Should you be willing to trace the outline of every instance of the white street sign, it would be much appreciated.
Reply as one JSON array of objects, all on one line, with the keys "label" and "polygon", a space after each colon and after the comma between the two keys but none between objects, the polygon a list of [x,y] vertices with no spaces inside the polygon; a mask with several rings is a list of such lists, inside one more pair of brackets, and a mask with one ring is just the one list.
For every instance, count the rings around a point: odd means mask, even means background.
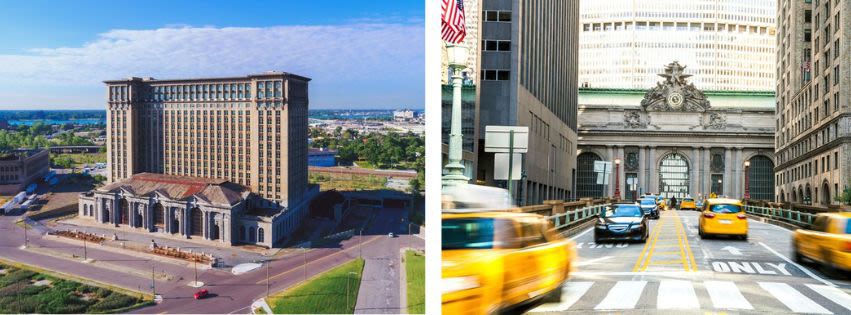
[{"label": "white street sign", "polygon": [[595,161],[594,164],[594,172],[601,173],[607,173],[607,174],[611,173],[612,169],[612,164],[611,162],[603,161]]},{"label": "white street sign", "polygon": [[528,127],[524,126],[486,126],[485,143],[485,152],[509,153],[510,147],[510,131],[514,131],[513,148],[514,146],[513,153],[526,153],[528,150]]},{"label": "white street sign", "polygon": [[605,173],[597,173],[597,184],[600,185],[608,185],[609,183],[609,174]]},{"label": "white street sign", "polygon": [[[508,176],[509,154],[507,153],[494,153],[494,180],[507,180]],[[522,172],[522,154],[516,152],[513,159],[512,173],[511,180],[520,180]]]}]

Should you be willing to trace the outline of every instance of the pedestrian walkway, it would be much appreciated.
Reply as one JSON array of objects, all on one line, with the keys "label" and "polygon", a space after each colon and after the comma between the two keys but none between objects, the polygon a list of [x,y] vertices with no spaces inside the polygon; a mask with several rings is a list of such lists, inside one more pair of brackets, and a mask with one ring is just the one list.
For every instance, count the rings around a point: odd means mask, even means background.
[{"label": "pedestrian walkway", "polygon": [[640,309],[645,310],[652,309],[674,311],[714,310],[719,311],[750,311],[813,314],[851,314],[851,296],[840,288],[819,284],[793,284],[778,282],[689,281],[685,280],[663,280],[659,281],[628,281],[606,282],[583,281],[569,282],[563,287],[561,303],[545,304],[534,309],[530,312],[601,311],[614,311]]}]

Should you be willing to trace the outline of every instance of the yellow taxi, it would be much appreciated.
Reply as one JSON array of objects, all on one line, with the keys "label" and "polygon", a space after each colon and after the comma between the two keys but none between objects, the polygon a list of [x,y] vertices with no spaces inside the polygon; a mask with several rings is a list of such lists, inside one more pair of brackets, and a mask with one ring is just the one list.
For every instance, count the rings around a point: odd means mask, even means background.
[{"label": "yellow taxi", "polygon": [[694,199],[690,197],[685,197],[680,203],[680,210],[685,210],[687,209],[692,210],[696,210],[697,208],[696,204]]},{"label": "yellow taxi", "polygon": [[739,200],[723,198],[710,198],[705,201],[702,209],[702,213],[699,219],[699,234],[701,238],[705,238],[710,235],[728,235],[737,236],[742,239],[746,240],[748,233],[748,224],[743,205]]},{"label": "yellow taxi", "polygon": [[851,213],[846,212],[844,213],[826,213],[818,214],[814,221],[811,229],[799,229],[794,232],[793,237],[793,247],[795,260],[799,262],[806,258],[816,261],[831,270],[840,270],[851,271]]},{"label": "yellow taxi", "polygon": [[535,214],[503,211],[467,212],[444,212],[442,219],[442,314],[488,314],[509,311],[521,306],[533,306],[542,302],[560,302],[563,284],[568,278],[576,253],[573,242],[564,238],[554,230],[545,217]]}]

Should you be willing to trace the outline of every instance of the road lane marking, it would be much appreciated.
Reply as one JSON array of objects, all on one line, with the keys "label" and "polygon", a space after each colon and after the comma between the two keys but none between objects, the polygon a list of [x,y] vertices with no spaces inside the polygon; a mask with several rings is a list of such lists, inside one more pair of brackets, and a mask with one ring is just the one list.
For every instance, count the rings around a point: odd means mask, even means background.
[{"label": "road lane marking", "polygon": [[606,296],[595,308],[597,310],[625,309],[633,309],[637,303],[648,281],[618,281],[612,289],[610,289]]},{"label": "road lane marking", "polygon": [[[330,254],[326,256],[321,257],[315,260],[310,261],[311,263],[315,263],[328,258],[341,254],[348,252],[350,250],[357,250],[358,246],[357,246],[346,249]],[[269,281],[276,278],[280,277],[289,273],[301,270],[304,267],[296,267],[278,274],[272,276],[268,278]],[[377,236],[359,245],[360,246],[365,245],[377,240],[381,239],[381,236]],[[263,278],[263,280],[257,281],[256,284],[263,284],[268,280]]]},{"label": "road lane marking", "polygon": [[[684,243],[685,251],[688,257],[686,258],[690,261],[691,267],[690,271],[697,271],[697,265],[695,260],[694,255],[689,243],[687,235],[684,235]],[[680,218],[679,214],[675,213],[678,219]],[[681,222],[680,224],[685,224]]]},{"label": "road lane marking", "polygon": [[591,231],[594,227],[595,226],[591,226],[584,231],[580,233],[569,238],[570,240],[574,240],[586,234]]},{"label": "road lane marking", "polygon": [[851,296],[839,289],[838,288],[824,285],[812,284],[806,284],[806,286],[824,297],[837,304],[851,311]]},{"label": "road lane marking", "polygon": [[734,282],[730,281],[705,281],[704,285],[709,295],[714,307],[718,309],[739,309],[752,310],[753,306],[746,300]]},{"label": "road lane marking", "polygon": [[594,282],[569,282],[564,286],[564,290],[562,294],[562,302],[554,305],[548,304],[542,305],[530,311],[533,312],[562,312],[566,311],[582,297],[590,289]]},{"label": "road lane marking", "polygon": [[758,282],[759,286],[768,292],[792,311],[798,313],[832,314],[832,313],[793,288],[789,285],[785,283],[769,282]]},{"label": "road lane marking", "polygon": [[690,269],[688,263],[686,259],[686,254],[685,249],[683,243],[684,234],[681,221],[678,215],[675,211],[674,214],[677,219],[675,223],[675,228],[678,240],[678,244],[680,244],[680,252],[682,265],[685,271],[689,271]]},{"label": "road lane marking", "polygon": [[825,284],[833,287],[837,287],[837,285],[816,275],[810,271],[806,268],[794,262],[787,257],[781,254],[762,242],[759,242],[759,244],[771,252],[791,265],[796,267],[812,278]]},{"label": "road lane marking", "polygon": [[[649,265],[665,265],[680,264],[681,262],[681,260],[670,260],[666,261],[654,261],[649,263]],[[684,270],[687,271],[689,270]]]},{"label": "road lane marking", "polygon": [[676,270],[667,270],[665,271],[647,271],[631,272],[627,271],[621,272],[607,272],[585,271],[580,271],[572,272],[571,275],[576,276],[647,276],[651,275],[662,276],[686,276],[691,277],[696,275],[699,276],[704,275],[708,276],[714,273],[699,271],[699,272]]},{"label": "road lane marking", "polygon": [[683,280],[662,280],[659,285],[657,296],[657,309],[699,309],[700,307],[699,301],[693,286],[692,282]]},{"label": "road lane marking", "polygon": [[585,260],[581,260],[575,264],[578,267],[589,265],[600,262],[600,261],[607,260],[615,257],[613,256],[606,256],[604,257],[597,258],[595,259]]},{"label": "road lane marking", "polygon": [[652,238],[649,243],[649,247],[644,248],[648,250],[646,252],[642,252],[633,270],[634,271],[642,271],[646,270],[646,265],[652,257],[652,254],[655,248],[656,243],[661,233],[662,227],[665,221],[666,216],[662,216],[656,225],[654,233]]}]

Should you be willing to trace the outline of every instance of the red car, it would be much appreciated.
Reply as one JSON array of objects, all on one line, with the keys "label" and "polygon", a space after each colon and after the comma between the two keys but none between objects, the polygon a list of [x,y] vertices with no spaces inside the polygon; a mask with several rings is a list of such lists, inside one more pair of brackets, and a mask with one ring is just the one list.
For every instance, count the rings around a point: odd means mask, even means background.
[{"label": "red car", "polygon": [[203,289],[198,291],[194,294],[194,299],[198,300],[199,299],[205,298],[209,293],[207,289]]}]

